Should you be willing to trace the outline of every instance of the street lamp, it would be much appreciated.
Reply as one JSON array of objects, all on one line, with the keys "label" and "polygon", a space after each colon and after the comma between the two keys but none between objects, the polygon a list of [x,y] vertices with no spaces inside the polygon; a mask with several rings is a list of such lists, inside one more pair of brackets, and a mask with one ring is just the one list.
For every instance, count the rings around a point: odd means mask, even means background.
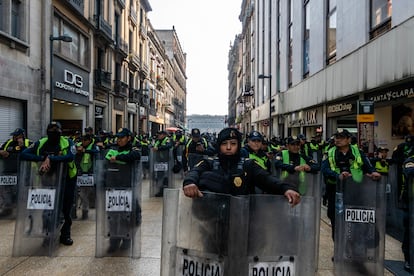
[{"label": "street lamp", "polygon": [[258,74],[258,79],[269,79],[269,139],[273,138],[272,137],[272,130],[273,126],[272,115],[272,101],[271,96],[272,98],[271,87],[271,75]]},{"label": "street lamp", "polygon": [[72,37],[69,36],[64,34],[64,35],[59,36],[55,37],[52,35],[50,35],[50,82],[50,121],[52,121],[53,117],[53,101],[54,95],[53,70],[53,41],[59,41],[68,42],[72,42]]}]

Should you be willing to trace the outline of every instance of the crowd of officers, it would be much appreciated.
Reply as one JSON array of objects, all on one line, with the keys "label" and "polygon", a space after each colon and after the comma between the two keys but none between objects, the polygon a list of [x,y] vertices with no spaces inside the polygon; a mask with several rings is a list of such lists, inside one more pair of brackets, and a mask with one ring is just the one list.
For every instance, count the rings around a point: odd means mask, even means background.
[{"label": "crowd of officers", "polygon": [[[71,215],[70,211],[73,206],[82,210],[82,219],[88,219],[90,193],[75,193],[74,176],[90,172],[92,168],[92,157],[107,149],[116,148],[128,151],[134,160],[150,155],[150,151],[173,150],[174,162],[173,173],[182,173],[183,177],[205,157],[214,157],[218,155],[221,144],[226,142],[233,132],[226,130],[224,139],[215,133],[202,133],[196,127],[187,134],[181,129],[173,131],[160,130],[154,136],[132,133],[128,128],[122,128],[115,133],[100,130],[96,135],[91,127],[85,128],[83,134],[78,130],[71,137],[63,136],[61,125],[57,122],[51,122],[47,128],[47,136],[35,142],[26,137],[25,130],[19,127],[10,134],[11,138],[3,142],[0,148],[0,158],[5,159],[21,154],[23,159],[42,162],[41,170],[47,171],[53,161],[68,161],[70,169],[67,176],[72,190],[65,190],[64,210],[65,224],[62,229],[60,243],[70,246],[73,242],[70,236]],[[335,183],[348,177],[356,178],[365,174],[375,180],[387,174],[391,165],[396,165],[398,170],[398,186],[402,209],[408,214],[404,218],[405,233],[402,248],[405,259],[405,269],[409,271],[408,200],[407,189],[404,181],[410,175],[414,175],[414,136],[407,136],[404,142],[395,148],[391,157],[388,156],[389,149],[382,147],[376,147],[374,156],[369,158],[358,146],[353,135],[347,129],[338,129],[336,133],[326,141],[322,139],[321,133],[317,133],[308,140],[303,134],[284,138],[276,137],[268,139],[258,131],[253,131],[243,136],[238,137],[239,144],[237,149],[241,158],[251,160],[269,174],[277,175],[282,180],[291,174],[317,173],[321,170],[325,184],[323,191],[323,204],[327,206],[327,213],[334,229],[335,221]],[[6,201],[0,208],[0,215],[5,217],[10,211]],[[143,165],[144,179],[148,174],[148,163]],[[118,144],[126,136],[125,143]],[[115,163],[117,157],[111,157]],[[199,157],[193,161],[194,156]],[[334,230],[332,236],[334,240]]]}]

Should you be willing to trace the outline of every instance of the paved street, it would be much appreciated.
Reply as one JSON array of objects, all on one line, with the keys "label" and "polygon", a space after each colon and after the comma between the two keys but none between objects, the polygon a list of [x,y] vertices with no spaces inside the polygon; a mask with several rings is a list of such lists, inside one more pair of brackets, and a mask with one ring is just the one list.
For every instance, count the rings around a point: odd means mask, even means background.
[{"label": "paved street", "polygon": [[[121,257],[103,258],[95,258],[95,222],[91,220],[85,221],[75,220],[72,228],[73,232],[74,245],[69,247],[59,246],[56,257],[11,257],[14,231],[14,220],[0,220],[0,261],[0,275],[102,275],[129,275],[152,276],[160,274],[161,233],[162,223],[162,198],[149,198],[149,180],[143,180],[143,200],[142,247],[141,258],[133,259]],[[324,276],[333,275],[333,265],[331,259],[333,252],[333,247],[330,235],[330,227],[325,216],[326,210],[322,210],[322,217],[320,233],[320,244],[319,267],[317,275]],[[387,236],[386,245],[386,260],[402,260],[402,256],[399,242]],[[385,269],[385,275],[394,275]]]}]

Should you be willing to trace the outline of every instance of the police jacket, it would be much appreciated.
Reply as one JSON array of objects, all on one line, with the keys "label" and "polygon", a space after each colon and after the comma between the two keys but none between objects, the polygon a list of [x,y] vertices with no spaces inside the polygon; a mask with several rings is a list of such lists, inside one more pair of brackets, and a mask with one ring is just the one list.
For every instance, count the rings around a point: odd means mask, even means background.
[{"label": "police jacket", "polygon": [[349,149],[346,154],[342,154],[335,146],[331,148],[328,152],[328,158],[322,161],[321,170],[324,176],[327,177],[327,184],[336,184],[339,178],[340,173],[345,171],[351,173],[355,181],[360,182],[356,177],[361,177],[361,180],[363,174],[375,172],[376,171],[365,154],[355,145],[350,145]]},{"label": "police jacket", "polygon": [[20,158],[24,160],[35,161],[44,161],[47,157],[53,162],[68,162],[68,174],[70,178],[72,178],[77,175],[77,171],[76,166],[74,161],[76,150],[74,142],[70,139],[66,137],[61,136],[58,144],[54,145],[48,142],[48,137],[42,138],[31,145],[27,148],[21,153]]},{"label": "police jacket", "polygon": [[14,141],[13,138],[11,138],[3,144],[0,148],[0,150],[4,150],[10,153],[19,153],[26,148],[32,143],[29,139],[25,138],[23,147],[19,146],[17,141]]},{"label": "police jacket", "polygon": [[[84,152],[77,152],[77,153],[75,157],[75,162],[78,168],[78,173],[83,173],[92,172],[91,170],[93,166],[93,159],[98,152],[99,154],[99,148],[96,144],[94,139],[92,139],[91,143],[86,147]],[[78,147],[82,146],[82,142],[79,142],[75,145]]]},{"label": "police jacket", "polygon": [[183,185],[196,184],[201,191],[207,191],[235,195],[246,195],[255,193],[255,185],[265,192],[273,194],[283,194],[289,189],[297,191],[297,189],[292,185],[288,183],[282,183],[278,179],[262,168],[253,160],[240,158],[239,160],[233,160],[226,162],[227,160],[220,161],[218,158],[203,159],[184,177]]},{"label": "police jacket", "polygon": [[161,140],[159,140],[157,139],[154,144],[154,147],[157,147],[159,151],[162,151],[169,150],[173,145],[170,138],[166,136]]},{"label": "police jacket", "polygon": [[140,160],[140,154],[137,147],[133,147],[131,141],[124,146],[122,147],[117,146],[113,146],[111,150],[109,150],[105,157],[105,158],[110,159],[110,157],[114,155],[116,156],[116,160],[122,162],[129,163]]},{"label": "police jacket", "polygon": [[258,165],[262,167],[264,169],[270,171],[271,169],[271,163],[266,154],[263,150],[259,150],[256,154],[249,146],[250,145],[244,145],[246,146],[242,147],[240,152],[242,158],[247,158],[252,159],[257,161]]},{"label": "police jacket", "polygon": [[308,156],[297,153],[293,153],[287,150],[282,150],[281,152],[276,155],[275,167],[282,170],[282,171],[286,171],[290,173],[295,173],[295,167],[297,166],[306,164],[310,166],[311,170],[310,172],[314,173],[318,172],[320,168],[318,163],[310,157]]}]

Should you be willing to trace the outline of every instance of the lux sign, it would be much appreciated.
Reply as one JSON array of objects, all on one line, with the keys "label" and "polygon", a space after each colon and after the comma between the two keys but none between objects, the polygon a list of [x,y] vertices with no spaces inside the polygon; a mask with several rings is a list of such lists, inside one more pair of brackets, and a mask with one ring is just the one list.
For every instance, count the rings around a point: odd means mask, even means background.
[{"label": "lux sign", "polygon": [[83,77],[70,71],[65,69],[64,72],[64,82],[75,86],[79,88],[82,88],[83,84]]}]

